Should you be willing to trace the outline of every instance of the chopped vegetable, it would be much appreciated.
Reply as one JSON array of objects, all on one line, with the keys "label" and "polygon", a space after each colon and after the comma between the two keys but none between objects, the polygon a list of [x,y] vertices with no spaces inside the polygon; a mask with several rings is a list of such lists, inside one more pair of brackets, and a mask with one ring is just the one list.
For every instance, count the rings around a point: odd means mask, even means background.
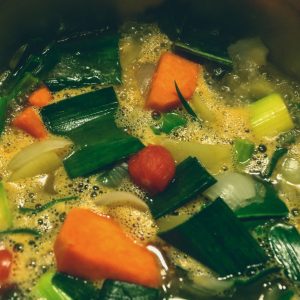
[{"label": "chopped vegetable", "polygon": [[13,224],[12,213],[10,207],[10,206],[6,193],[3,182],[0,181],[0,230],[5,230],[11,228]]},{"label": "chopped vegetable", "polygon": [[160,299],[159,294],[160,294],[158,289],[149,288],[143,286],[125,282],[118,281],[106,280],[103,285],[100,295],[100,300],[117,300],[121,299],[126,300],[132,299],[133,300],[156,300]]},{"label": "chopped vegetable", "polygon": [[134,194],[128,192],[114,191],[115,192],[111,192],[104,194],[100,195],[95,202],[96,205],[103,206],[115,206],[128,205],[132,207],[136,208],[142,211],[146,211],[150,209],[149,208],[145,202]]},{"label": "chopped vegetable", "polygon": [[29,96],[28,101],[31,105],[38,107],[42,107],[45,106],[49,104],[53,98],[53,97],[50,91],[46,86],[43,86],[36,90]]},{"label": "chopped vegetable", "polygon": [[138,139],[130,136],[124,133],[125,137],[119,139],[111,137],[111,139],[106,141],[100,142],[83,147],[75,151],[69,156],[64,160],[64,166],[69,177],[72,178],[89,175],[93,172],[95,172],[104,168],[108,167],[114,163],[120,161],[142,149],[144,146]]},{"label": "chopped vegetable", "polygon": [[287,154],[288,150],[287,148],[277,148],[274,152],[266,168],[263,173],[263,177],[268,178],[272,176],[273,171],[274,171],[279,160],[286,154]]},{"label": "chopped vegetable", "polygon": [[269,242],[272,250],[277,260],[284,266],[287,276],[294,281],[300,281],[300,236],[297,230],[293,226],[282,224],[277,224],[271,228],[269,235]]},{"label": "chopped vegetable", "polygon": [[157,69],[153,77],[149,94],[146,105],[150,108],[159,111],[166,111],[179,106],[181,104],[175,88],[174,83],[175,80],[177,82],[181,89],[182,94],[185,99],[191,98],[196,87],[199,69],[199,65],[174,54],[168,51],[161,56]]},{"label": "chopped vegetable", "polygon": [[239,165],[243,165],[247,164],[252,157],[253,153],[254,153],[255,145],[251,142],[245,139],[239,139],[239,138],[234,141],[234,147],[233,145],[234,150],[234,154],[236,163]]},{"label": "chopped vegetable", "polygon": [[155,256],[144,247],[136,243],[127,236],[116,222],[106,216],[99,215],[86,209],[78,208],[73,208],[69,213],[57,238],[55,243],[54,250],[57,263],[57,267],[60,272],[65,272],[71,275],[93,280],[97,280],[105,278],[117,280],[122,280],[151,287],[158,287],[161,281],[160,274],[160,269],[156,260]]},{"label": "chopped vegetable", "polygon": [[38,114],[35,109],[34,109],[30,107],[28,108],[27,108],[18,115],[15,118],[12,123],[14,126],[22,130],[36,138],[42,139],[47,137],[48,134]]},{"label": "chopped vegetable", "polygon": [[21,213],[29,213],[36,214],[48,209],[55,205],[59,203],[62,203],[76,200],[79,198],[76,196],[71,196],[67,197],[59,199],[55,199],[47,203],[36,208],[35,208],[20,207],[19,210]]},{"label": "chopped vegetable", "polygon": [[56,151],[61,150],[72,144],[72,142],[66,139],[58,137],[54,137],[56,138],[51,138],[41,141],[36,142],[24,148],[14,156],[10,162],[9,161],[8,168],[9,170],[14,171],[20,168],[36,158],[40,155],[50,151]]},{"label": "chopped vegetable", "polygon": [[[31,291],[32,296],[36,299],[55,300],[75,300],[66,295],[63,291],[56,287],[52,282],[55,273],[50,271],[41,276],[38,281],[36,285],[33,288],[32,293]],[[76,287],[77,286],[72,287],[75,289]]]},{"label": "chopped vegetable", "polygon": [[124,163],[114,167],[113,169],[106,171],[99,175],[100,176],[96,179],[103,185],[111,188],[115,188],[119,186],[125,177],[126,178],[128,175],[128,165]]},{"label": "chopped vegetable", "polygon": [[298,158],[289,157],[284,160],[284,161],[281,168],[281,172],[284,179],[294,184],[300,184],[300,162]]},{"label": "chopped vegetable", "polygon": [[14,181],[29,177],[31,177],[42,174],[46,174],[50,173],[54,171],[62,165],[62,161],[54,151],[48,151],[36,157],[19,168],[12,173],[9,178],[9,181]]},{"label": "chopped vegetable", "polygon": [[152,198],[152,202],[150,206],[151,211],[154,218],[157,219],[167,214],[172,212],[189,201],[200,193],[204,191],[211,186],[216,183],[216,180],[204,169],[196,158],[189,157],[178,165],[177,164],[174,180],[170,183],[165,191]]},{"label": "chopped vegetable", "polygon": [[23,234],[27,235],[40,236],[40,232],[38,230],[29,228],[12,228],[14,229],[9,229],[0,231],[0,236],[3,235],[14,235],[16,234],[25,235]]},{"label": "chopped vegetable", "polygon": [[8,280],[10,274],[13,261],[13,256],[11,252],[9,250],[5,249],[0,249],[0,285],[4,282]]},{"label": "chopped vegetable", "polygon": [[207,169],[212,173],[215,174],[219,173],[223,166],[232,162],[232,149],[230,145],[224,144],[202,144],[197,142],[177,141],[169,139],[161,139],[160,144],[169,150],[176,161],[179,163],[181,162],[189,156],[196,157],[201,163]]},{"label": "chopped vegetable", "polygon": [[173,112],[169,112],[162,115],[160,119],[158,120],[157,124],[151,127],[154,133],[160,135],[158,134],[164,133],[169,134],[174,130],[179,129],[177,128],[183,127],[187,124],[187,120],[183,117],[177,113]]},{"label": "chopped vegetable", "polygon": [[70,299],[77,300],[102,300],[101,296],[100,295],[100,289],[99,289],[90,282],[82,279],[80,278],[73,277],[66,274],[60,273],[55,273],[52,279],[52,283],[54,287],[60,290],[65,294],[68,295],[69,300]]},{"label": "chopped vegetable", "polygon": [[182,94],[175,80],[175,86],[178,97],[183,107],[184,107],[188,114],[192,116],[192,118],[196,120],[198,118],[196,114],[193,110],[192,108],[186,100]]},{"label": "chopped vegetable", "polygon": [[[253,199],[256,194],[255,186],[255,182],[250,176],[233,172],[227,172],[219,175],[215,176],[217,183],[205,191],[204,194],[212,200],[214,200],[221,197],[231,209],[235,211],[239,208],[245,207],[254,201]],[[263,201],[263,199],[260,201],[259,202]]]},{"label": "chopped vegetable", "polygon": [[130,159],[128,163],[128,170],[131,177],[134,183],[143,188],[147,191],[154,195],[155,194],[163,192],[166,188],[173,178],[175,173],[175,163],[173,158],[169,151],[164,148],[164,147],[156,145],[149,145],[133,156]]},{"label": "chopped vegetable", "polygon": [[263,251],[258,244],[232,212],[222,199],[216,200],[186,222],[166,232],[160,232],[159,236],[166,241],[177,248],[203,263],[221,276],[236,275],[244,272],[249,268],[260,265],[264,265],[267,260],[267,256]]},{"label": "chopped vegetable", "polygon": [[252,129],[257,137],[272,137],[277,135],[283,132],[293,129],[294,125],[292,119],[282,98],[279,94],[272,94],[259,100],[250,105],[249,106],[250,121]]}]

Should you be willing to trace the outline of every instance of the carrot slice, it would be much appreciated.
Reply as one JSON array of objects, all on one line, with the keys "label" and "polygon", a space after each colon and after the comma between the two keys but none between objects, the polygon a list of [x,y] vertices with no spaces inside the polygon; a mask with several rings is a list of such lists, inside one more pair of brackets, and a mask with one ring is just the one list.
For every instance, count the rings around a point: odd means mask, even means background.
[{"label": "carrot slice", "polygon": [[155,256],[147,248],[136,243],[124,233],[121,227],[113,220],[107,216],[99,215],[87,209],[79,208],[73,208],[68,215],[56,240],[54,247],[58,271],[92,280],[109,279],[125,281],[151,287],[158,287],[161,282],[160,269]]},{"label": "carrot slice", "polygon": [[50,91],[46,86],[43,86],[41,87],[35,91],[30,95],[28,100],[30,104],[37,107],[41,107],[45,106],[49,104],[53,98],[53,97]]},{"label": "carrot slice", "polygon": [[18,115],[15,118],[12,123],[14,126],[26,132],[36,138],[42,139],[43,138],[47,137],[48,134],[42,121],[40,117],[34,108],[30,107],[24,110]]},{"label": "carrot slice", "polygon": [[200,65],[183,58],[170,52],[166,52],[161,57],[156,71],[153,77],[149,94],[146,104],[146,106],[152,109],[160,111],[166,111],[177,107],[181,104],[175,88],[175,80],[180,88],[180,89],[183,96],[187,99],[191,98],[195,90],[199,71]]}]

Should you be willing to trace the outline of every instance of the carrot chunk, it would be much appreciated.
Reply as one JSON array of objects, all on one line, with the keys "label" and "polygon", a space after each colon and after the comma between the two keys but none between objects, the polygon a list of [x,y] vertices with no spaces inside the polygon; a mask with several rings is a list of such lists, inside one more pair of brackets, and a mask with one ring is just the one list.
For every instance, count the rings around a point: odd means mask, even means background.
[{"label": "carrot chunk", "polygon": [[47,137],[48,134],[40,117],[36,111],[36,110],[31,107],[24,109],[19,115],[18,114],[15,118],[12,123],[14,126],[26,132],[36,138],[42,139],[43,138]]},{"label": "carrot chunk", "polygon": [[30,104],[37,107],[41,107],[45,106],[49,104],[53,98],[53,97],[49,89],[45,86],[41,87],[35,91],[30,95],[28,100]]},{"label": "carrot chunk", "polygon": [[195,90],[199,71],[200,65],[183,58],[170,52],[166,52],[161,57],[156,71],[153,77],[148,98],[146,104],[146,106],[152,109],[160,111],[166,111],[177,107],[181,104],[175,88],[174,81],[176,81],[185,99],[191,98]]},{"label": "carrot chunk", "polygon": [[54,249],[58,271],[67,273],[74,276],[78,276],[83,278],[92,280],[109,279],[125,281],[151,287],[157,287],[161,284],[160,268],[154,254],[147,250],[147,248],[134,242],[131,238],[126,235],[118,224],[107,216],[99,215],[87,209],[81,208],[73,208],[68,215],[61,229],[55,242]]}]

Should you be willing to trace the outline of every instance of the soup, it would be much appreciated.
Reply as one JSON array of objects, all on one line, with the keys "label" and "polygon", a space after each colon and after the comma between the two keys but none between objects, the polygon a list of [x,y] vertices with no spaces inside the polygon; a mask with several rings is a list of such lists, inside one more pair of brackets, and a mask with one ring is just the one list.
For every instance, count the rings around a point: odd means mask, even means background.
[{"label": "soup", "polygon": [[6,299],[268,299],[298,299],[299,263],[299,173],[300,167],[298,131],[299,84],[277,70],[268,60],[268,49],[259,37],[232,37],[213,27],[193,32],[197,39],[175,41],[161,23],[126,22],[117,31],[105,28],[61,38],[44,46],[44,41],[36,40],[21,47],[13,57],[9,69],[1,75],[3,126],[0,146],[1,194],[1,298]]}]

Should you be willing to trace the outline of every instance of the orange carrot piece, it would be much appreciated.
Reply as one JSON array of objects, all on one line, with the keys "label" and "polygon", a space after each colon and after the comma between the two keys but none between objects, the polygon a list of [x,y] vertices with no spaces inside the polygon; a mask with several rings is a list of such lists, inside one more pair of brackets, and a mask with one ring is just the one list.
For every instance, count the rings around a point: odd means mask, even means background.
[{"label": "orange carrot piece", "polygon": [[152,109],[160,111],[166,111],[178,107],[181,103],[176,91],[174,81],[177,83],[183,96],[187,99],[191,98],[195,90],[200,66],[197,64],[170,52],[166,52],[161,57],[156,71],[152,79],[150,90],[146,104],[146,106]]},{"label": "orange carrot piece", "polygon": [[55,242],[54,249],[58,271],[67,273],[71,275],[93,280],[108,279],[119,280],[138,284],[150,287],[157,287],[161,284],[160,268],[154,254],[145,247],[136,243],[124,233],[121,227],[113,220],[107,216],[97,214],[87,209],[81,208],[73,208],[69,213],[61,229]]},{"label": "orange carrot piece", "polygon": [[43,86],[36,90],[30,95],[28,100],[30,104],[37,107],[41,107],[45,106],[49,104],[53,98],[53,97],[50,91],[46,86]]},{"label": "orange carrot piece", "polygon": [[24,110],[18,115],[15,118],[12,123],[14,126],[26,132],[36,138],[42,139],[43,138],[47,137],[48,134],[42,121],[40,117],[34,108],[30,107]]}]

